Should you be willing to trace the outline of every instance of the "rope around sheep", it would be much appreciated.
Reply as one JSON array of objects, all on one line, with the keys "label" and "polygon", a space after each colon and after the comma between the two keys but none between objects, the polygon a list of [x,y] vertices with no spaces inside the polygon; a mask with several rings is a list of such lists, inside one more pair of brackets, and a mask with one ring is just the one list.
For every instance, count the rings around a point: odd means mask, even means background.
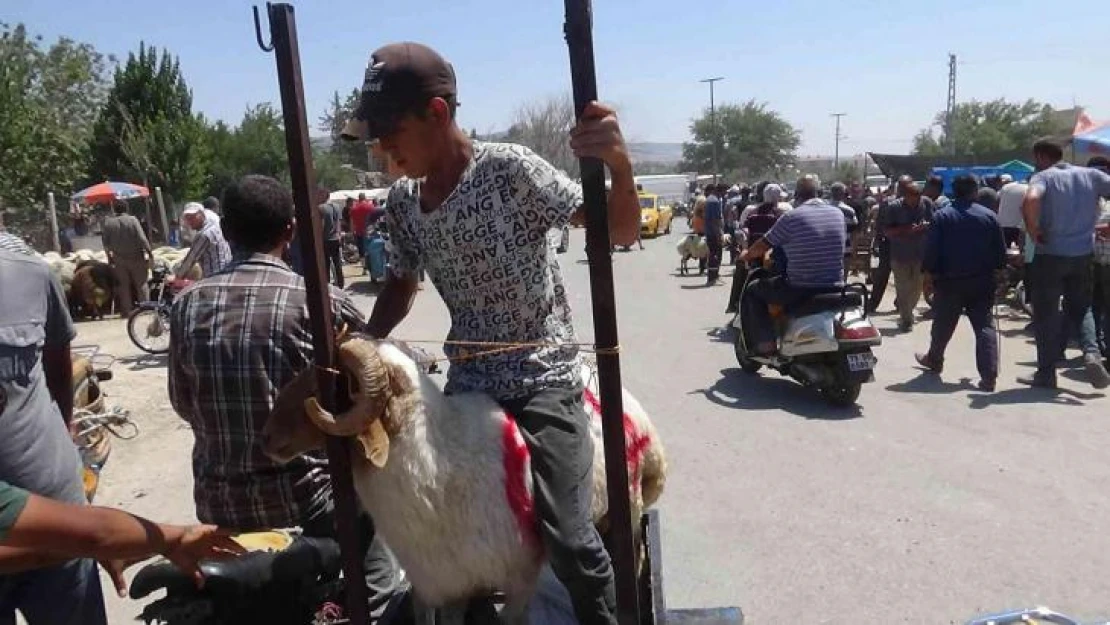
[{"label": "rope around sheep", "polygon": [[519,350],[523,349],[545,347],[576,347],[584,351],[598,355],[618,355],[621,350],[619,345],[612,347],[599,347],[593,344],[580,342],[561,343],[539,342],[508,342],[484,341],[432,340],[414,340],[396,339],[400,342],[410,344],[427,344],[450,345],[464,347],[479,347],[490,348],[456,356],[447,356],[436,358],[431,362],[455,362]]}]

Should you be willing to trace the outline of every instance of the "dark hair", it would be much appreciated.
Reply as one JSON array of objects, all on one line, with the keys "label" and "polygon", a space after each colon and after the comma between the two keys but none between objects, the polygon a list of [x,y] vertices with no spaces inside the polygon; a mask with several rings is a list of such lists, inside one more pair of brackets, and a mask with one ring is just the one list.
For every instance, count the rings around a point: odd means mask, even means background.
[{"label": "dark hair", "polygon": [[223,197],[224,213],[221,222],[222,229],[228,240],[240,248],[254,252],[268,250],[276,245],[287,227],[292,223],[294,216],[294,203],[290,191],[274,178],[261,175],[246,175],[225,189]]},{"label": "dark hair", "polygon": [[113,202],[113,207],[114,213],[118,215],[122,215],[128,213],[128,206],[126,202],[122,200],[117,200]]},{"label": "dark hair", "polygon": [[954,178],[952,184],[953,192],[956,199],[961,200],[975,200],[979,189],[979,185],[975,177],[969,174],[961,174]]},{"label": "dark hair", "polygon": [[1063,157],[1063,150],[1058,144],[1048,139],[1042,139],[1037,141],[1033,144],[1032,151],[1034,155],[1047,157],[1055,161],[1060,161]]},{"label": "dark hair", "polygon": [[1090,168],[1110,169],[1110,158],[1099,155],[1090,158],[1087,163],[1086,166]]},{"label": "dark hair", "polygon": [[220,206],[220,202],[217,198],[213,196],[209,196],[202,202],[202,206],[207,209],[212,210],[218,210]]},{"label": "dark hair", "polygon": [[926,188],[934,188],[938,190],[943,190],[944,186],[943,180],[940,176],[934,175],[930,175],[927,179],[925,185]]}]

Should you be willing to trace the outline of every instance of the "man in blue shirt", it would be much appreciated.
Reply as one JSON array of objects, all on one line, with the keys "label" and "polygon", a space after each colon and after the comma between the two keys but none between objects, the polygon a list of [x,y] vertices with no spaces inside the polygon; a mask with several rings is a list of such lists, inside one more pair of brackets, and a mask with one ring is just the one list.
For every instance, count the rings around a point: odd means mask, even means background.
[{"label": "man in blue shirt", "polygon": [[768,304],[780,304],[787,307],[827,288],[843,285],[843,253],[846,237],[844,216],[840,209],[826,203],[818,197],[818,184],[815,178],[807,176],[798,181],[795,195],[799,205],[781,217],[762,239],[753,244],[741,257],[742,263],[761,259],[773,247],[781,249],[786,258],[786,275],[760,279],[753,283],[742,303],[745,319],[751,321],[751,332],[756,354],[769,355],[776,351],[776,339],[768,308]]},{"label": "man in blue shirt", "polygon": [[705,224],[705,234],[709,255],[707,266],[708,271],[707,286],[713,286],[718,284],[719,271],[722,259],[724,226],[723,217],[723,203],[722,198],[728,189],[723,184],[713,188],[706,199],[704,216]]},{"label": "man in blue shirt", "polygon": [[979,188],[973,176],[960,175],[952,182],[955,200],[935,213],[927,237],[922,268],[932,276],[935,291],[934,310],[930,347],[927,353],[916,355],[917,363],[937,373],[942,372],[945,351],[961,315],[966,314],[973,327],[976,339],[976,362],[980,377],[978,389],[989,392],[995,389],[998,370],[998,342],[992,315],[996,282],[995,272],[1004,266],[1006,249],[1001,228],[993,211],[974,202]]},{"label": "man in blue shirt", "polygon": [[[1110,175],[1096,169],[1074,166],[1063,161],[1062,147],[1044,139],[1033,145],[1033,154],[1038,172],[1031,179],[1022,208],[1027,233],[1035,243],[1036,262],[1032,266],[1034,325],[1037,350],[1037,372],[1030,378],[1019,378],[1019,382],[1046,388],[1056,388],[1056,364],[1065,344],[1065,328],[1078,328],[1080,346],[1084,353],[1086,371],[1092,386],[1100,389],[1110,386],[1110,376],[1101,361],[1091,310],[1092,291],[1091,268],[1095,229],[1100,213],[1100,196],[1110,194]],[[1060,299],[1069,324],[1061,324]]]}]

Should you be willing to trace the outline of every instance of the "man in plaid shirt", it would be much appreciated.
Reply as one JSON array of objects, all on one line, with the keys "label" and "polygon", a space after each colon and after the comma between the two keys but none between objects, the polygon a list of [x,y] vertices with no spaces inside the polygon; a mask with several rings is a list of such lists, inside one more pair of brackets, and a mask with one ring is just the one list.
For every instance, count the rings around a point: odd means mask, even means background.
[{"label": "man in plaid shirt", "polygon": [[[238,254],[222,271],[199,281],[181,293],[172,307],[168,388],[173,409],[192,427],[195,440],[193,451],[194,496],[198,520],[243,532],[300,525],[309,536],[334,536],[332,491],[325,456],[312,453],[280,466],[263,454],[260,435],[279,391],[314,360],[304,281],[280,259],[294,233],[292,194],[274,178],[247,175],[225,191],[221,227]],[[375,538],[371,519],[360,518],[372,612],[377,617],[397,586],[396,564],[387,549]],[[345,294],[332,287],[331,298],[336,322],[361,331],[365,321]]]}]

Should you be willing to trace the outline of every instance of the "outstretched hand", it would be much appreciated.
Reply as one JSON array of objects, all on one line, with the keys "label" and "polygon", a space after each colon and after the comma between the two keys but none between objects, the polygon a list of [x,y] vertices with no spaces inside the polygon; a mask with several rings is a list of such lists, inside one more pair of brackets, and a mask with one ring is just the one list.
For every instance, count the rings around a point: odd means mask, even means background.
[{"label": "outstretched hand", "polygon": [[248,550],[232,539],[229,532],[212,525],[194,525],[179,528],[182,532],[179,539],[169,547],[163,555],[181,570],[191,575],[199,588],[203,587],[204,580],[199,565],[199,561],[213,559],[227,559],[244,554]]},{"label": "outstretched hand", "polygon": [[630,166],[630,159],[614,108],[594,101],[587,105],[578,123],[571,131],[570,145],[577,158],[599,158],[612,170],[620,170]]}]

